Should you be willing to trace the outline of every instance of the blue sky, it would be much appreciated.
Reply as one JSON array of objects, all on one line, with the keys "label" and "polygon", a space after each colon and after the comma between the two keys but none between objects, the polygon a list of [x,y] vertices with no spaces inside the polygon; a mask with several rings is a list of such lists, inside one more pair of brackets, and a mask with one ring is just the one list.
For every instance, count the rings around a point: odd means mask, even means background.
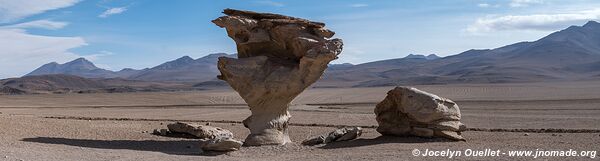
[{"label": "blue sky", "polygon": [[113,70],[128,68],[138,69],[155,66],[161,63],[187,55],[197,58],[216,52],[235,53],[235,45],[226,35],[225,30],[214,25],[210,21],[222,15],[222,9],[229,8],[277,13],[325,22],[329,28],[337,33],[336,37],[342,38],[345,43],[343,54],[333,63],[360,63],[378,60],[403,57],[409,54],[437,54],[441,56],[453,55],[470,49],[494,48],[522,41],[533,41],[555,31],[574,25],[583,25],[587,20],[600,20],[600,2],[592,0],[438,0],[434,1],[412,0],[380,0],[376,1],[354,0],[325,1],[321,0],[284,1],[276,0],[137,0],[0,0],[0,78],[21,76],[46,63],[53,62],[63,63],[79,57],[88,58],[101,67]]}]

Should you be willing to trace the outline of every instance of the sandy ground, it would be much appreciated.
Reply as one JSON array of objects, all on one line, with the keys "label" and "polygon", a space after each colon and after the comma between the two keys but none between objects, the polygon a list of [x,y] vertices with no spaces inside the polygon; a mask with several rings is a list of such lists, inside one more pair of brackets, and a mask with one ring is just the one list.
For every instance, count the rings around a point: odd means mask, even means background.
[{"label": "sandy ground", "polygon": [[[283,146],[245,147],[239,151],[224,154],[200,153],[194,139],[156,136],[145,132],[158,128],[164,128],[169,122],[180,121],[207,123],[232,130],[237,138],[243,140],[249,131],[239,122],[249,115],[249,111],[237,94],[229,90],[184,92],[102,94],[0,96],[0,160],[195,160],[440,160],[448,157],[413,156],[413,150],[448,150],[457,151],[490,149],[505,152],[512,150],[556,150],[599,151],[600,145],[600,82],[572,82],[565,83],[508,84],[490,85],[453,85],[417,86],[421,89],[453,99],[460,105],[464,123],[473,130],[462,133],[468,142],[449,142],[443,139],[429,139],[413,137],[381,137],[373,127],[377,125],[373,111],[375,104],[383,99],[389,87],[338,89],[312,89],[305,92],[293,102],[290,135],[295,143]],[[357,140],[310,147],[297,144],[305,138],[333,130],[337,126],[361,126],[366,128],[363,136]],[[462,156],[451,159],[466,160],[532,160],[532,157],[489,156],[485,157]],[[548,157],[534,158],[540,160],[600,160],[596,158],[580,157]],[[482,129],[501,131],[523,130],[528,132],[500,132],[478,131]],[[560,129],[562,133],[542,132],[542,129]]]}]

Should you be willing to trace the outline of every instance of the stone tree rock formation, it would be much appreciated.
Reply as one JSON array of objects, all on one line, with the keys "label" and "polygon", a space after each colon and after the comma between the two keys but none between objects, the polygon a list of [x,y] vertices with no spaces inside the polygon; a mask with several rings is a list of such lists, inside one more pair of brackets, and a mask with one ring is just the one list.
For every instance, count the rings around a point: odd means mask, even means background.
[{"label": "stone tree rock formation", "polygon": [[330,39],[335,33],[325,28],[325,24],[298,18],[275,14],[225,9],[223,13],[227,15],[211,21],[218,26],[226,29],[227,33],[236,43],[238,54],[238,58],[219,57],[218,68],[222,74],[217,77],[226,81],[243,98],[250,108],[252,115],[243,121],[244,125],[249,128],[251,133],[245,140],[244,146],[270,145],[281,145],[290,142],[287,132],[288,121],[291,117],[288,111],[289,103],[304,90],[320,78],[330,61],[337,59],[337,55],[341,53],[343,44],[341,39]]},{"label": "stone tree rock formation", "polygon": [[454,140],[459,140],[464,141],[465,139],[460,135],[460,131],[466,128],[460,121],[461,117],[460,111],[458,105],[451,100],[413,88],[407,87],[397,87],[390,91],[385,99],[377,105],[374,111],[376,115],[376,119],[379,125],[377,131],[384,135],[389,135],[404,136],[411,135],[423,137],[442,137]]}]

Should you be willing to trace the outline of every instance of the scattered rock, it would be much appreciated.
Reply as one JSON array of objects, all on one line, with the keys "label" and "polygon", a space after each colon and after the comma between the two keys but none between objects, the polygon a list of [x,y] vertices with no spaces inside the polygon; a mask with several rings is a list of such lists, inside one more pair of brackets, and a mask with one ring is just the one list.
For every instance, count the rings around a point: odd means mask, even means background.
[{"label": "scattered rock", "polygon": [[217,127],[207,126],[189,123],[175,122],[177,123],[168,124],[167,126],[169,130],[169,131],[177,133],[185,133],[190,134],[202,139],[226,138],[233,138],[233,134],[228,130]]},{"label": "scattered rock", "polygon": [[223,152],[230,151],[234,151],[239,150],[243,143],[240,141],[236,140],[232,138],[215,138],[213,139],[201,139],[200,141],[200,145],[199,145],[202,151],[219,151]]},{"label": "scattered rock", "polygon": [[160,129],[159,133],[160,131],[160,135],[165,136],[167,135],[169,131],[166,129]]},{"label": "scattered rock", "polygon": [[169,132],[168,129],[154,129],[152,134],[157,135],[164,136],[168,135]]},{"label": "scattered rock", "polygon": [[531,134],[527,133],[524,133],[524,136],[529,136]]},{"label": "scattered rock", "polygon": [[557,134],[552,134],[552,136],[557,136]]},{"label": "scattered rock", "polygon": [[345,128],[341,128],[327,134],[323,135],[316,136],[312,138],[307,139],[302,142],[303,145],[314,145],[333,142],[351,140],[358,138],[362,133],[362,128],[358,127],[349,127]]},{"label": "scattered rock", "polygon": [[221,74],[217,77],[227,82],[234,90],[238,92],[250,108],[252,114],[242,122],[251,131],[243,144],[250,146],[267,145],[281,145],[291,142],[287,133],[288,121],[291,116],[288,111],[290,102],[303,91],[320,78],[330,61],[335,60],[342,50],[342,39],[330,39],[335,33],[325,28],[325,24],[298,18],[275,14],[254,12],[229,9],[225,9],[223,13],[227,15],[211,21],[221,28],[225,28],[229,37],[235,41],[238,53],[237,58],[220,57],[218,61],[218,68]]},{"label": "scattered rock", "polygon": [[458,105],[451,100],[410,87],[398,87],[389,91],[387,97],[377,105],[374,111],[376,115],[376,119],[379,125],[377,131],[384,135],[406,136],[411,135],[423,137],[442,137],[459,141],[466,141],[459,133],[468,129],[466,126],[460,122],[461,116]]}]

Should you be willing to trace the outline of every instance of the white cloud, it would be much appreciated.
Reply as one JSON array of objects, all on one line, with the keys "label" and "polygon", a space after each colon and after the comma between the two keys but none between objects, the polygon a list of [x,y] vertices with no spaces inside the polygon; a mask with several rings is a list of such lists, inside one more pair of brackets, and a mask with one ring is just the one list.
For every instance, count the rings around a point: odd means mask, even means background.
[{"label": "white cloud", "polygon": [[501,6],[500,4],[495,4],[495,5],[487,3],[481,3],[476,5],[479,7],[484,8],[497,8]]},{"label": "white cloud", "polygon": [[103,18],[109,17],[109,16],[117,14],[120,14],[126,11],[128,9],[125,7],[116,7],[114,8],[110,8],[108,9],[98,16],[98,17]]},{"label": "white cloud", "polygon": [[68,51],[71,49],[86,45],[86,43],[81,37],[57,37],[34,35],[28,33],[22,29],[5,29],[0,29],[0,44],[2,44],[2,50],[0,50],[0,77],[1,78],[21,76],[46,63],[54,61],[59,62],[65,62],[76,58],[80,56]]},{"label": "white cloud", "polygon": [[6,23],[21,19],[29,16],[45,12],[45,11],[57,9],[71,6],[80,1],[78,0],[0,0],[0,23]]},{"label": "white cloud", "polygon": [[277,7],[282,7],[286,5],[280,2],[278,2],[267,0],[263,0],[265,1],[256,1],[255,3],[263,5],[265,5]]},{"label": "white cloud", "polygon": [[533,4],[543,4],[544,2],[544,0],[512,0],[509,4],[510,7],[526,7]]},{"label": "white cloud", "polygon": [[94,61],[100,58],[101,57],[109,56],[114,55],[114,53],[109,51],[99,51],[99,52],[95,54],[80,56],[91,61]]},{"label": "white cloud", "polygon": [[551,14],[543,14],[521,15],[511,15],[496,17],[492,17],[480,18],[474,23],[468,26],[465,30],[466,32],[475,34],[488,32],[508,30],[538,30],[545,31],[558,30],[566,27],[572,25],[585,23],[585,21],[600,19],[600,9],[596,9],[592,10],[576,11],[572,12]]},{"label": "white cloud", "polygon": [[350,7],[358,8],[361,7],[366,7],[370,5],[366,4],[359,3],[357,4],[351,4]]},{"label": "white cloud", "polygon": [[60,22],[48,20],[36,20],[34,21],[33,21],[17,24],[6,26],[0,26],[0,28],[12,28],[16,29],[29,28],[39,28],[43,29],[54,30],[63,28],[69,24],[66,22]]}]

